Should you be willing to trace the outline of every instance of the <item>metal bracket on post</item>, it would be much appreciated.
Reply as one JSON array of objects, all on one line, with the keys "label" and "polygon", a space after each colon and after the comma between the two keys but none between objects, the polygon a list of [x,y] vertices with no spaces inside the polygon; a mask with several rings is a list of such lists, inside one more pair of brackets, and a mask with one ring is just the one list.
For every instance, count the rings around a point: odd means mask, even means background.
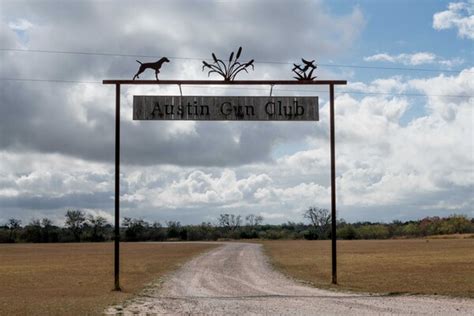
[{"label": "metal bracket on post", "polygon": [[181,84],[178,84],[179,89],[180,93],[181,98],[183,96],[182,91]]},{"label": "metal bracket on post", "polygon": [[270,98],[272,96],[273,86],[275,85],[271,84],[270,87],[270,96],[269,94]]}]

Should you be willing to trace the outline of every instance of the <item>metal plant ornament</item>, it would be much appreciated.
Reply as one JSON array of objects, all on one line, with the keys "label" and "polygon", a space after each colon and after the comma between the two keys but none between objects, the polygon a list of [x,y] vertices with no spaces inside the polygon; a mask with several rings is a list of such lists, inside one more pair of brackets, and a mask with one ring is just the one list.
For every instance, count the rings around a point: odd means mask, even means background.
[{"label": "metal plant ornament", "polygon": [[253,59],[245,63],[242,63],[238,61],[242,51],[242,47],[239,47],[234,60],[234,52],[231,53],[227,64],[220,59],[219,60],[213,52],[212,55],[214,63],[210,64],[203,60],[203,64],[202,71],[203,71],[207,68],[209,69],[208,76],[212,73],[216,73],[220,75],[224,78],[224,81],[233,81],[239,72],[244,71],[248,73],[247,68],[251,66],[254,71],[254,61]]},{"label": "metal plant ornament", "polygon": [[304,65],[305,66],[294,64],[294,68],[291,70],[298,76],[294,78],[300,81],[310,80],[314,80],[317,76],[312,76],[314,71],[317,67],[314,63],[315,61],[316,60],[308,61],[302,58],[302,61]]}]

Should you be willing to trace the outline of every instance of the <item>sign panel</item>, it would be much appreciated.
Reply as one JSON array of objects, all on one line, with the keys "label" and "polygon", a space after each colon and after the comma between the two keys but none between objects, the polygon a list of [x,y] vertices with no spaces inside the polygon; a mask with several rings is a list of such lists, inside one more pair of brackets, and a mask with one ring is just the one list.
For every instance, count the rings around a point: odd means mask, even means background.
[{"label": "sign panel", "polygon": [[133,103],[133,120],[186,120],[235,121],[319,121],[318,97],[301,97],[279,96],[270,97],[256,96],[149,96],[134,96]]}]

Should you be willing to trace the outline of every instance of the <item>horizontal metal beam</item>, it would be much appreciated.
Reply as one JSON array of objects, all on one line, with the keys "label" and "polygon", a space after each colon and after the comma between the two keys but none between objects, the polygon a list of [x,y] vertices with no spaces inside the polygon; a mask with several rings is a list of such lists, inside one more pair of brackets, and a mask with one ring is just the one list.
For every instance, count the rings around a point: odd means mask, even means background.
[{"label": "horizontal metal beam", "polygon": [[346,85],[348,81],[344,80],[315,80],[311,81],[283,80],[237,80],[233,81],[213,80],[144,80],[103,80],[103,84],[139,85],[207,85]]}]

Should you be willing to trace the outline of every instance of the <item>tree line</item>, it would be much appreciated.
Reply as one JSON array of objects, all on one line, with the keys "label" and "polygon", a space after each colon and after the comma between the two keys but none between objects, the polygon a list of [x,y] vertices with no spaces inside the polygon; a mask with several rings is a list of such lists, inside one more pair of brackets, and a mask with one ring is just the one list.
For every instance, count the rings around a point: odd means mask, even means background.
[{"label": "tree line", "polygon": [[[311,207],[303,212],[302,217],[305,222],[289,222],[277,225],[264,224],[262,216],[251,214],[244,217],[234,214],[220,214],[215,223],[206,222],[196,225],[183,225],[178,221],[167,221],[162,224],[158,222],[149,223],[143,219],[124,217],[120,229],[121,240],[128,241],[210,241],[232,239],[303,239],[314,240],[331,238],[331,219],[329,211],[323,208]],[[53,225],[52,221],[47,218],[31,220],[28,224],[22,225],[20,220],[13,218],[9,219],[7,223],[0,225],[0,243],[30,242],[35,243],[78,242],[100,242],[114,240],[114,228],[103,216],[87,215],[83,210],[67,210],[65,214],[64,226]],[[474,219],[463,215],[452,215],[448,217],[427,217],[420,220],[403,222],[397,220],[390,223],[382,223],[362,222],[350,223],[340,220],[336,223],[338,239],[350,240],[355,239],[379,239],[421,237],[436,235],[470,233],[474,233]]]}]

